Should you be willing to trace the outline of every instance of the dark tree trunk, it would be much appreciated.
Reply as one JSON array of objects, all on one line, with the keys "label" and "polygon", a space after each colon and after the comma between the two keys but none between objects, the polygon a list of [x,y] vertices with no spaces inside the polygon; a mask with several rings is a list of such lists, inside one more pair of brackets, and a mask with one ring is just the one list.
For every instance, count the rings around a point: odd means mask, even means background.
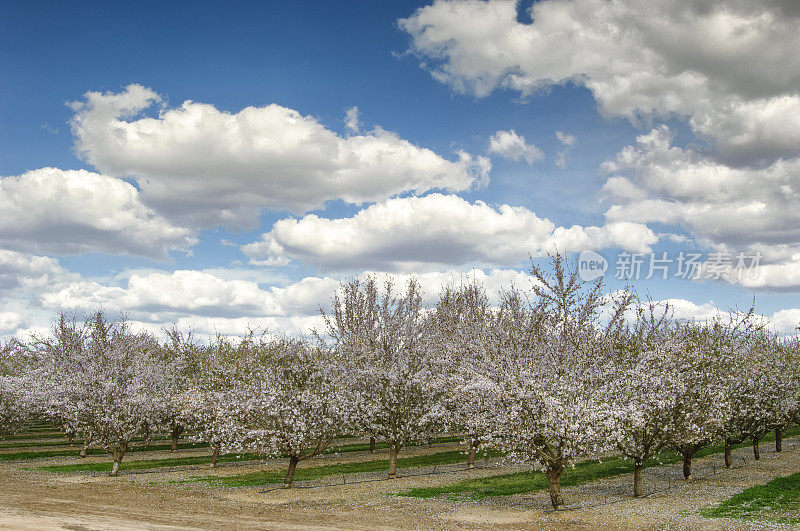
[{"label": "dark tree trunk", "polygon": [[731,440],[728,438],[726,438],[725,443],[724,456],[724,460],[726,468],[730,468],[732,464],[732,454],[731,456],[732,449]]},{"label": "dark tree trunk", "polygon": [[216,444],[214,448],[211,461],[211,467],[216,467],[221,448],[221,444]]},{"label": "dark tree trunk", "polygon": [[375,452],[376,440],[374,437],[370,437],[369,444],[369,451],[370,453],[374,453]]},{"label": "dark tree trunk", "polygon": [[694,452],[690,453],[682,453],[683,461],[683,475],[686,480],[690,480],[691,478],[692,457]]},{"label": "dark tree trunk", "polygon": [[397,474],[398,446],[394,442],[390,442],[389,445],[390,462],[389,467],[388,478],[392,479],[396,478]]},{"label": "dark tree trunk", "polygon": [[761,437],[752,437],[753,448],[754,458],[757,460],[761,459],[760,458],[760,451],[759,444]]},{"label": "dark tree trunk", "polygon": [[677,445],[676,447],[677,451],[681,454],[683,463],[683,475],[686,480],[691,480],[691,466],[692,457],[702,448],[708,443],[708,441],[698,442],[699,443]]},{"label": "dark tree trunk", "polygon": [[643,494],[642,483],[642,479],[643,461],[635,461],[634,466],[634,497],[641,497]]},{"label": "dark tree trunk", "polygon": [[782,452],[782,430],[779,426],[775,430],[775,442],[776,452]]},{"label": "dark tree trunk", "polygon": [[549,490],[551,502],[554,509],[564,505],[563,499],[561,491],[560,479],[563,471],[563,467],[557,467],[559,468],[548,469],[546,472],[549,482]]},{"label": "dark tree trunk", "polygon": [[468,459],[468,468],[471,469],[475,468],[475,463],[478,445],[479,445],[479,441],[476,439],[472,439],[470,442],[470,447]]},{"label": "dark tree trunk", "polygon": [[286,477],[285,476],[284,487],[289,488],[291,487],[296,468],[299,461],[299,458],[296,456],[291,456],[290,459]]},{"label": "dark tree trunk", "polygon": [[178,440],[185,428],[181,425],[177,423],[173,425],[171,432],[171,437],[172,441],[171,444],[171,449],[173,452],[177,450]]}]

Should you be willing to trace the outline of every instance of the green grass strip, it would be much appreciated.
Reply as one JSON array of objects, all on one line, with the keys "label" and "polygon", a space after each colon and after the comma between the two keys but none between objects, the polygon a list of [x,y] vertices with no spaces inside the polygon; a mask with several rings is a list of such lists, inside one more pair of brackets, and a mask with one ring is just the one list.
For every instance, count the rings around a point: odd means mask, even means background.
[{"label": "green grass strip", "polygon": [[[208,456],[196,456],[130,461],[123,461],[120,470],[147,469],[210,463],[210,455]],[[102,463],[80,463],[65,465],[54,465],[38,467],[38,469],[57,473],[80,472],[103,472],[111,470],[111,462]],[[366,451],[370,448],[368,443],[342,445],[326,448],[324,454]],[[218,457],[218,462],[248,461],[261,459],[256,454],[225,454]],[[164,445],[153,445],[146,447],[134,447],[128,452],[162,450],[172,448],[168,443]],[[47,457],[57,457],[60,452],[30,452],[35,457],[41,457],[45,454],[57,454]],[[90,449],[88,455],[109,455],[102,449]],[[451,442],[461,440],[454,437],[444,437],[436,440],[436,442]],[[178,447],[202,447],[208,445],[187,443]],[[27,455],[26,451],[6,455]],[[376,448],[386,447],[386,444],[376,444]],[[76,456],[75,450],[67,454],[67,456]],[[28,459],[32,457],[18,457],[18,459]],[[5,454],[0,454],[1,461]]]},{"label": "green grass strip", "polygon": [[[74,446],[61,450],[33,450],[16,452],[0,453],[0,461],[29,460],[39,458],[68,457],[77,457],[81,446]],[[369,443],[357,443],[327,447],[323,454],[369,451]],[[128,452],[171,450],[171,443],[143,446],[135,446],[129,449]],[[209,447],[204,443],[178,443],[178,449]],[[461,441],[461,437],[442,437],[434,439],[434,443],[448,443]],[[101,471],[92,467],[99,464],[93,463],[73,465],[87,467],[71,471]],[[91,448],[87,451],[87,455],[104,455],[109,453],[102,449]],[[376,443],[375,449],[389,448],[386,443]],[[154,463],[153,467],[158,467],[157,460],[150,460]],[[165,467],[178,465],[164,464]],[[172,459],[164,459],[165,463]],[[195,464],[188,462],[184,464]]]},{"label": "green grass strip", "polygon": [[[80,450],[80,445],[68,450],[23,451],[19,452],[0,453],[0,461],[9,461],[26,460],[42,458],[65,457],[78,457]],[[128,453],[171,450],[171,444],[157,444],[159,445],[135,446],[129,449]],[[179,443],[177,449],[186,449],[207,447],[209,445],[202,443]],[[110,455],[106,450],[97,448],[89,448],[86,455]],[[87,466],[91,464],[84,464]]]},{"label": "green grass strip", "polygon": [[[456,483],[435,487],[412,488],[397,494],[401,496],[424,498],[430,498],[445,495],[455,498],[460,495],[474,499],[528,493],[548,489],[549,481],[542,472],[522,472],[464,480]],[[567,468],[562,475],[561,482],[562,486],[572,486],[622,474],[631,474],[635,471],[633,462],[622,457],[616,456],[601,460],[589,460],[576,463],[575,468]],[[664,451],[644,463],[645,468],[655,466],[671,464],[682,461],[682,456],[671,451]],[[694,455],[694,459],[724,452],[724,445],[720,444],[701,449]],[[786,431],[784,437],[790,437],[800,433],[800,429],[795,427]],[[762,443],[774,441],[774,432],[762,438]],[[749,441],[731,446],[735,448],[749,446]]]},{"label": "green grass strip", "polygon": [[16,433],[3,434],[3,438],[11,440],[12,439],[66,439],[66,436],[61,432],[51,432],[49,431],[45,433],[15,432]]},{"label": "green grass strip", "polygon": [[745,521],[760,521],[778,524],[800,524],[800,472],[792,475],[777,478],[765,484],[751,487],[721,503],[718,506],[700,509],[700,514],[707,518],[728,518]]},{"label": "green grass strip", "polygon": [[39,447],[51,447],[55,446],[74,447],[83,443],[78,440],[76,440],[74,444],[70,446],[67,438],[62,438],[64,439],[59,441],[39,442],[5,442],[7,443],[0,442],[0,450],[16,448]]},{"label": "green grass strip", "polygon": [[[333,476],[349,474],[388,471],[389,459],[379,459],[370,461],[351,463],[343,463],[304,468],[297,468],[294,478],[297,481],[311,480],[329,476]],[[286,474],[285,470],[274,470],[272,471],[263,471],[227,476],[196,476],[186,481],[206,482],[215,486],[230,487],[239,487],[256,486],[282,483]],[[412,457],[398,458],[398,469],[404,469],[440,465],[453,464],[466,461],[466,455],[462,452],[457,450]]]},{"label": "green grass strip", "polygon": [[[209,464],[211,460],[211,455],[196,456],[148,460],[123,461],[119,470],[137,470],[201,464]],[[39,470],[61,473],[78,472],[110,472],[112,468],[112,462],[103,462],[101,463],[84,463],[65,465],[57,465],[38,467]],[[228,454],[219,456],[218,462],[228,462],[257,460],[259,457],[251,454]]]}]

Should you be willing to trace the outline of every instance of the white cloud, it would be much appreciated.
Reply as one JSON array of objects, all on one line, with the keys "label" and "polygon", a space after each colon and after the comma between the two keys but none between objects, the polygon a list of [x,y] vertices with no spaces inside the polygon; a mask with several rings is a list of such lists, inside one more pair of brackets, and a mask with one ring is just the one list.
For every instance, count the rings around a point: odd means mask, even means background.
[{"label": "white cloud", "polygon": [[106,174],[134,178],[141,188],[143,200],[158,211],[188,226],[205,227],[220,224],[239,228],[255,226],[259,212],[265,208],[303,212],[321,207],[329,200],[339,199],[352,204],[381,200],[404,192],[420,193],[435,189],[462,191],[486,184],[491,165],[487,159],[459,151],[455,161],[447,160],[429,149],[417,146],[393,133],[377,127],[370,132],[343,137],[326,128],[315,118],[276,104],[260,107],[248,107],[234,114],[218,110],[212,105],[186,101],[178,108],[162,108],[156,118],[145,117],[141,114],[161,100],[157,93],[138,85],[131,85],[118,94],[87,92],[84,101],[73,105],[76,112],[71,122],[76,149],[85,160]]},{"label": "white cloud", "polygon": [[55,168],[41,168],[17,176],[0,178],[0,247],[34,253],[61,254],[95,252],[138,255],[154,258],[165,258],[169,249],[184,249],[196,243],[196,239],[189,230],[172,225],[143,204],[135,187],[119,179],[83,170],[62,170]]},{"label": "white cloud", "polygon": [[601,0],[543,0],[530,6],[531,23],[518,23],[516,1],[439,0],[398,21],[401,28],[411,34],[411,51],[423,57],[434,78],[458,91],[485,96],[497,88],[507,88],[526,96],[549,86],[569,82],[588,87],[604,113],[625,116],[637,123],[640,117],[679,115],[689,118],[694,131],[716,143],[719,153],[735,161],[792,156],[800,152],[800,55],[794,52],[800,48],[797,11],[777,2],[663,0],[658,2],[628,2]]},{"label": "white cloud", "polygon": [[576,143],[576,139],[574,135],[567,134],[561,131],[557,131],[555,134],[557,138],[565,147],[556,154],[555,165],[560,169],[565,169],[567,166],[571,147]]},{"label": "white cloud", "polygon": [[0,249],[0,292],[18,289],[36,289],[48,286],[57,286],[64,282],[68,282],[77,279],[78,275],[69,272],[62,268],[54,258],[30,255],[9,250]]},{"label": "white cloud", "polygon": [[495,154],[507,159],[518,161],[524,159],[530,166],[535,161],[542,159],[544,155],[541,150],[532,144],[527,144],[524,136],[518,134],[512,129],[507,131],[499,130],[490,138],[489,143],[488,153]]},{"label": "white cloud", "polygon": [[565,146],[570,147],[574,145],[576,141],[575,136],[565,133],[561,131],[556,131],[555,135],[559,141]]},{"label": "white cloud", "polygon": [[638,137],[636,146],[627,146],[613,159],[603,164],[603,171],[608,177],[602,194],[613,203],[605,214],[608,222],[626,221],[644,223],[654,222],[681,226],[701,243],[712,249],[729,253],[762,253],[764,260],[755,279],[744,278],[739,282],[748,287],[763,289],[800,289],[800,210],[796,207],[800,199],[800,158],[778,161],[759,169],[731,167],[695,150],[671,146],[672,133],[665,125]]},{"label": "white cloud", "polygon": [[[161,334],[163,327],[175,324],[181,329],[193,328],[201,334],[213,336],[216,332],[240,335],[251,329],[266,330],[272,333],[308,333],[312,327],[320,327],[319,307],[329,309],[330,301],[341,283],[342,277],[307,277],[297,281],[262,287],[256,281],[240,279],[269,280],[261,270],[219,270],[193,270],[129,272],[118,279],[83,279],[75,275],[53,285],[41,284],[31,294],[31,303],[40,309],[25,316],[16,309],[22,306],[0,307],[0,313],[6,312],[8,326],[0,334],[25,335],[24,327],[34,323],[30,330],[46,330],[48,321],[60,311],[87,313],[101,308],[114,317],[123,314],[139,329]],[[412,276],[418,279],[423,289],[426,304],[434,305],[442,286],[466,281],[484,284],[492,301],[496,303],[500,289],[514,284],[525,288],[530,282],[530,276],[518,270],[482,270],[430,272]],[[406,283],[412,274],[391,275],[385,272],[365,271],[361,275],[372,275],[382,282],[391,276],[399,284]]]},{"label": "white cloud", "polygon": [[800,329],[800,309],[787,309],[776,312],[771,319],[776,329],[782,333],[787,334],[797,334]]},{"label": "white cloud", "polygon": [[[308,334],[312,328],[322,329],[318,311],[320,306],[327,309],[342,280],[341,276],[307,277],[293,282],[265,275],[263,270],[234,269],[159,271],[146,270],[130,271],[115,278],[83,279],[76,274],[67,272],[43,257],[26,257],[32,263],[39,263],[40,274],[34,282],[17,282],[25,287],[11,289],[12,297],[4,297],[0,310],[0,336],[25,338],[31,333],[46,334],[54,316],[60,311],[89,312],[103,308],[112,318],[124,313],[135,328],[161,335],[165,326],[176,325],[182,330],[193,329],[200,338],[209,338],[219,333],[241,336],[251,329],[271,333]],[[511,269],[436,270],[419,274],[364,271],[359,275],[373,275],[381,282],[391,278],[401,287],[412,276],[420,282],[426,306],[435,306],[442,286],[474,282],[484,286],[491,304],[498,304],[500,291],[514,285],[523,289],[530,289],[532,278],[524,272]],[[676,318],[706,321],[720,315],[724,318],[729,314],[710,302],[698,304],[684,299],[667,299]],[[767,320],[781,333],[793,333],[800,320],[800,310],[788,309],[777,312]],[[0,270],[7,264],[26,259],[16,256],[1,263]],[[261,281],[281,284],[261,287]]]},{"label": "white cloud", "polygon": [[15,331],[20,328],[26,326],[23,316],[18,313],[14,312],[0,311],[0,334],[7,334]]},{"label": "white cloud", "polygon": [[348,131],[355,133],[359,133],[360,131],[359,110],[357,106],[352,107],[347,109],[345,116],[345,125]]},{"label": "white cloud", "polygon": [[644,252],[658,239],[645,225],[631,223],[613,223],[600,227],[560,227],[524,208],[504,205],[494,208],[482,202],[471,203],[452,195],[432,194],[427,196],[394,199],[367,207],[350,218],[326,219],[312,214],[299,219],[288,218],[278,221],[259,241],[243,246],[243,251],[254,260],[289,258],[327,270],[351,270],[365,267],[405,271],[474,264],[489,265],[515,265],[525,261],[530,253],[537,254],[545,251],[596,249],[615,247]]}]

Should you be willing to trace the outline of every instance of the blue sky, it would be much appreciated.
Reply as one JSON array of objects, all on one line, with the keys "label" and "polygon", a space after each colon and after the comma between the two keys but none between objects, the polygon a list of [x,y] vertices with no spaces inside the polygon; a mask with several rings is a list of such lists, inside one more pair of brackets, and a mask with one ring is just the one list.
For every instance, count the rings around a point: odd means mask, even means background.
[{"label": "blue sky", "polygon": [[[0,335],[22,335],[44,329],[56,311],[102,307],[125,312],[144,328],[175,322],[207,332],[241,330],[244,323],[301,331],[314,323],[315,299],[328,300],[336,280],[365,271],[427,275],[429,289],[475,267],[484,272],[489,290],[525,270],[528,253],[538,258],[552,249],[596,250],[611,261],[610,288],[624,285],[612,276],[619,251],[676,255],[682,251],[763,254],[760,276],[752,281],[640,280],[634,286],[657,299],[673,299],[685,317],[706,318],[714,308],[747,307],[755,295],[758,309],[788,332],[800,318],[800,241],[794,209],[800,193],[800,148],[791,146],[800,129],[799,66],[785,51],[794,49],[792,6],[777,0],[756,8],[723,1],[708,9],[671,2],[644,11],[634,3],[548,0],[529,3],[446,1],[434,2],[169,2],[113,3],[1,2],[0,10],[0,202],[8,212],[0,222]],[[311,122],[291,133],[271,121],[292,120],[294,111]],[[114,97],[135,101],[135,112],[112,112]],[[275,146],[294,134],[311,136],[291,148]],[[360,128],[347,128],[344,116],[356,106]],[[255,107],[256,117],[246,123],[240,110]],[[556,138],[557,131],[574,139],[570,146]],[[232,214],[240,197],[249,210]],[[242,248],[265,239],[270,246]],[[506,139],[491,150],[491,139]],[[86,92],[98,95],[93,107]]]}]

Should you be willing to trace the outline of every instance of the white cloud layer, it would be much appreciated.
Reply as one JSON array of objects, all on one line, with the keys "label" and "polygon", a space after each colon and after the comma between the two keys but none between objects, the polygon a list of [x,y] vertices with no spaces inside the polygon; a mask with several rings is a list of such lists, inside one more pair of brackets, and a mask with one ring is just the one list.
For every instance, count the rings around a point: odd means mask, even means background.
[{"label": "white cloud layer", "polygon": [[537,160],[541,160],[544,156],[543,152],[533,144],[527,144],[524,136],[517,134],[514,129],[506,131],[500,130],[490,137],[489,144],[488,153],[498,155],[504,158],[516,161],[524,159],[530,166]]},{"label": "white cloud layer", "polygon": [[[141,188],[144,201],[159,212],[188,226],[207,227],[219,224],[239,228],[255,226],[259,212],[265,208],[301,213],[323,207],[326,201],[338,199],[355,204],[380,200],[405,192],[420,193],[435,189],[461,191],[487,184],[491,165],[488,159],[459,151],[455,161],[447,160],[429,149],[419,147],[391,132],[378,127],[369,132],[343,137],[328,129],[314,118],[275,104],[259,107],[248,107],[236,113],[221,112],[212,105],[186,101],[178,108],[161,108],[156,118],[141,114],[162,100],[156,92],[139,85],[130,85],[120,93],[87,92],[84,101],[73,105],[76,112],[71,122],[76,149],[85,160],[106,174],[134,178]],[[357,114],[351,113],[349,126],[357,126]]]},{"label": "white cloud layer", "polygon": [[411,51],[423,57],[434,78],[460,91],[485,96],[497,88],[508,88],[525,96],[549,86],[569,82],[588,87],[604,113],[624,116],[636,122],[642,117],[678,115],[688,118],[693,131],[711,140],[721,156],[735,163],[792,156],[800,153],[800,54],[800,39],[798,11],[790,2],[705,1],[664,0],[657,2],[626,2],[615,0],[543,0],[530,6],[531,23],[518,22],[516,2],[503,0],[439,0],[398,21],[400,26],[412,36]]},{"label": "white cloud layer", "polygon": [[288,218],[278,221],[259,241],[243,246],[243,251],[255,260],[289,258],[327,270],[356,270],[364,267],[404,271],[472,264],[489,265],[516,265],[526,260],[529,255],[558,250],[575,251],[616,247],[639,252],[647,251],[657,240],[655,234],[642,224],[624,222],[608,224],[602,227],[588,226],[559,227],[524,207],[515,207],[504,204],[496,208],[482,202],[470,203],[454,195],[431,194],[424,197],[400,198],[369,206],[350,218],[328,219],[311,214],[299,219]]},{"label": "white cloud layer", "polygon": [[0,294],[6,291],[18,289],[38,289],[57,286],[64,282],[68,282],[78,279],[79,275],[69,272],[62,268],[54,258],[42,256],[37,256],[8,250],[0,249]]},{"label": "white cloud layer", "polygon": [[[76,278],[56,286],[40,286],[36,296],[38,304],[47,312],[54,314],[60,311],[89,312],[102,308],[111,315],[125,314],[138,328],[159,333],[162,326],[176,324],[182,329],[192,328],[203,334],[226,333],[240,335],[251,329],[264,329],[271,332],[308,333],[312,327],[320,327],[319,308],[328,306],[341,281],[339,277],[308,277],[283,286],[260,287],[257,282],[225,278],[232,275],[224,270],[206,271],[177,270],[173,272],[145,272],[133,274],[120,284]],[[476,282],[485,286],[492,301],[497,302],[500,290],[514,284],[524,288],[532,282],[527,274],[513,270],[476,270],[461,272],[456,271],[434,272],[413,275],[421,284],[427,304],[435,305],[441,286],[463,282]],[[390,277],[389,273],[365,271],[361,275],[374,275],[381,283]],[[390,275],[399,284],[406,283],[412,274]],[[8,323],[15,317],[9,311]],[[20,315],[18,326],[23,325]]]},{"label": "white cloud layer", "polygon": [[607,222],[623,221],[645,223],[655,222],[681,226],[710,248],[731,253],[746,252],[750,254],[761,253],[763,260],[756,279],[743,279],[742,284],[750,288],[800,289],[800,194],[800,158],[779,160],[759,169],[732,167],[694,150],[672,146],[672,133],[665,125],[637,138],[637,143],[621,150],[614,159],[603,164],[603,171],[608,177],[602,193],[613,203],[606,213]]},{"label": "white cloud layer", "polygon": [[143,204],[135,187],[122,180],[83,170],[62,170],[55,168],[42,168],[16,176],[0,178],[0,247],[41,254],[65,254],[95,252],[136,255],[164,259],[169,249],[185,249],[195,244],[196,240],[191,231],[173,225]]}]

